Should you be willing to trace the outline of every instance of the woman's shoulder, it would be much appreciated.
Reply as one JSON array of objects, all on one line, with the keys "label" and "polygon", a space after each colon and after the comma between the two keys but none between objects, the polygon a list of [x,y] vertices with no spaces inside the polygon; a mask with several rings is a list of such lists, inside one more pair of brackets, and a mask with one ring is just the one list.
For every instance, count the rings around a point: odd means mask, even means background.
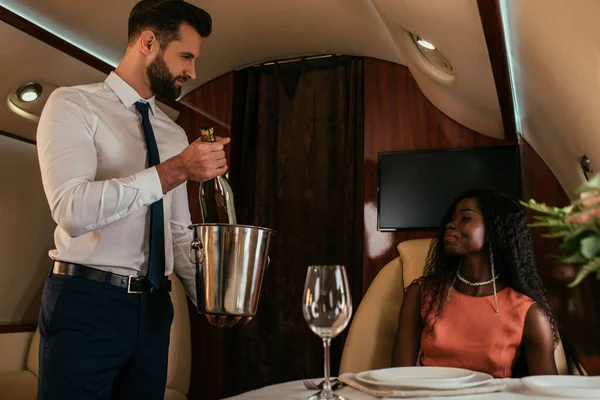
[{"label": "woman's shoulder", "polygon": [[423,286],[422,276],[421,278],[416,279],[408,285],[405,289],[405,293],[409,293],[413,294],[417,293],[420,294]]},{"label": "woman's shoulder", "polygon": [[406,299],[410,298],[416,300],[419,304],[423,303],[421,299],[423,290],[423,277],[416,279],[408,285],[405,289],[404,298]]},{"label": "woman's shoulder", "polygon": [[537,304],[535,300],[511,287],[507,287],[501,292],[506,292],[505,297],[506,305],[510,308],[506,311],[509,311],[507,315],[511,315],[517,320],[521,322],[519,323],[524,323],[527,315],[533,306]]},{"label": "woman's shoulder", "polygon": [[505,291],[507,296],[511,302],[512,303],[517,303],[532,306],[535,302],[535,300],[528,296],[509,286],[510,287],[506,287],[503,291]]},{"label": "woman's shoulder", "polygon": [[420,277],[414,280],[405,288],[405,292],[414,291],[421,293],[422,290],[427,278],[423,276]]}]

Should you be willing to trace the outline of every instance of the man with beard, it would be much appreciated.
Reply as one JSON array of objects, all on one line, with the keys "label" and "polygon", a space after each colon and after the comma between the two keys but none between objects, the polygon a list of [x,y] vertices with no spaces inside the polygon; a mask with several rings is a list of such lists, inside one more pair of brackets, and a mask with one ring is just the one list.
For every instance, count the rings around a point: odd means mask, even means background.
[{"label": "man with beard", "polygon": [[[170,328],[173,316],[168,276],[174,271],[195,302],[195,270],[187,255],[192,232],[186,227],[191,224],[185,181],[206,181],[227,171],[224,147],[230,140],[219,138],[216,143],[188,142],[185,132],[155,105],[155,94],[176,100],[186,80],[195,78],[195,61],[199,55],[202,39],[210,35],[212,22],[207,12],[181,0],[142,0],[134,7],[129,17],[128,46],[122,61],[103,83],[56,89],[48,100],[39,122],[37,147],[44,188],[57,227],[55,234],[56,249],[50,251],[52,266],[44,287],[39,319],[40,341],[39,399],[163,399],[165,391]],[[216,326],[229,326],[238,323],[238,318],[208,318]]]}]

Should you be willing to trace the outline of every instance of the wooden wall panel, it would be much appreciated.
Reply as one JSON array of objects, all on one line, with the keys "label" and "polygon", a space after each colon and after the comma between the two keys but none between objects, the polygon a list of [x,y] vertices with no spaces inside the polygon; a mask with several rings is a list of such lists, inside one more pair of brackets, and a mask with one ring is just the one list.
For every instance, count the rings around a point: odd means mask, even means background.
[{"label": "wooden wall panel", "polygon": [[[189,300],[192,346],[192,368],[190,390],[188,400],[211,400],[225,397],[226,379],[226,355],[230,332],[226,329],[214,327],[208,323],[205,316],[199,314],[192,303]],[[190,143],[199,137],[200,125],[209,124],[214,127],[216,135],[230,138],[233,97],[233,73],[229,73],[199,87],[180,101],[188,106],[181,112],[177,122],[186,131]],[[188,182],[188,193],[192,222],[196,223],[201,222],[200,206],[198,198],[199,184],[194,182]],[[225,146],[228,159],[229,159],[229,146]]]},{"label": "wooden wall panel", "polygon": [[[568,197],[555,177],[541,158],[525,140],[520,139],[521,160],[522,196],[524,200],[534,199],[539,202],[544,202],[550,205],[561,207],[568,205],[570,202]],[[547,289],[555,296],[560,297],[568,291],[564,284],[552,279],[552,268],[554,264],[548,255],[557,253],[560,243],[558,239],[545,238],[541,236],[545,231],[541,229],[532,229],[532,237],[536,253],[536,262]],[[525,210],[529,220],[533,222],[533,215],[538,215],[531,210]]]},{"label": "wooden wall panel", "polygon": [[365,124],[364,153],[364,238],[363,292],[365,292],[374,278],[383,266],[397,256],[396,246],[399,242],[410,239],[432,237],[436,231],[424,230],[393,232],[378,232],[377,227],[377,171],[378,153],[384,151],[397,151],[488,146],[516,144],[516,141],[505,141],[491,138],[464,127],[444,114],[431,104],[422,93],[407,67],[376,59],[366,58],[364,64],[364,120]]},{"label": "wooden wall panel", "polygon": [[27,332],[34,332],[37,328],[37,323],[0,323],[0,334],[14,333]]},{"label": "wooden wall panel", "polygon": [[[183,127],[187,134],[190,143],[200,137],[200,127],[207,124],[212,125],[217,136],[227,137],[231,137],[231,128],[233,97],[233,73],[228,73],[209,82],[190,93],[180,101],[188,106],[183,109],[177,121],[178,124]],[[188,182],[188,194],[190,201],[190,208],[192,216],[193,223],[201,222],[199,201],[198,196],[199,185],[194,182]],[[229,160],[230,145],[226,145],[225,150],[227,159]]]},{"label": "wooden wall panel", "polygon": [[[546,229],[532,229],[532,235],[536,259],[536,264],[555,311],[562,339],[568,356],[580,362],[587,372],[593,375],[600,375],[600,298],[598,294],[600,283],[593,274],[578,286],[572,289],[567,288],[566,284],[573,278],[573,269],[558,265],[551,256],[560,253],[560,239],[542,237]],[[541,158],[526,141],[521,140],[521,154],[523,193],[523,199],[527,200],[532,198],[539,202],[543,202],[554,206],[563,207],[569,204],[570,200],[553,174]],[[529,220],[533,223],[533,216],[537,214],[530,210],[526,210]]]},{"label": "wooden wall panel", "polygon": [[477,4],[488,51],[501,112],[505,137],[511,139],[517,140],[517,126],[515,118],[515,108],[510,78],[509,65],[507,54],[506,42],[502,25],[502,20],[499,0],[477,0]]}]

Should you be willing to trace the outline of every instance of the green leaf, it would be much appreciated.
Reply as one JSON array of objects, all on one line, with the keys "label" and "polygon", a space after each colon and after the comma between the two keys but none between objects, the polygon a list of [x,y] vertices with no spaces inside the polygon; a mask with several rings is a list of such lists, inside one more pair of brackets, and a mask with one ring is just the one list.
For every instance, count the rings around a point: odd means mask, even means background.
[{"label": "green leaf", "polygon": [[555,216],[534,216],[534,219],[541,222],[545,222],[557,224],[566,224],[566,220],[564,218]]},{"label": "green leaf", "polygon": [[567,236],[573,232],[581,228],[580,226],[566,223],[562,221],[556,221],[552,222],[536,222],[526,225],[531,228],[542,227],[549,228],[549,232],[546,237],[562,237]]},{"label": "green leaf", "polygon": [[560,232],[556,232],[544,234],[540,235],[545,238],[559,238],[568,236],[570,233],[570,231],[564,231]]},{"label": "green leaf", "polygon": [[570,205],[566,207],[562,208],[562,213],[566,215],[570,214],[573,210],[575,208],[573,204]]},{"label": "green leaf", "polygon": [[527,202],[520,201],[520,204],[527,208],[543,213],[548,214],[557,214],[564,213],[570,206],[563,208],[551,207],[543,203],[538,203],[532,199]]},{"label": "green leaf", "polygon": [[542,217],[536,217],[538,221],[528,224],[528,226],[533,227],[547,227],[556,228],[569,229],[574,225],[568,223],[561,219],[550,219]]},{"label": "green leaf", "polygon": [[583,184],[577,189],[576,193],[581,193],[589,191],[600,190],[600,173],[598,173],[587,182]]},{"label": "green leaf", "polygon": [[523,206],[529,208],[538,203],[533,199],[531,199],[528,201],[519,200],[519,203]]},{"label": "green leaf", "polygon": [[559,232],[573,233],[582,227],[575,225],[562,225],[560,226],[552,227],[550,231],[552,233],[561,233]]},{"label": "green leaf", "polygon": [[575,279],[571,283],[567,285],[569,288],[573,288],[582,282],[585,277],[591,273],[596,272],[598,277],[600,270],[600,257],[592,260],[586,264],[582,266],[578,274]]},{"label": "green leaf", "polygon": [[586,262],[587,260],[578,253],[577,253],[565,256],[554,256],[555,259],[562,263],[569,264],[574,264]]},{"label": "green leaf", "polygon": [[597,256],[600,252],[600,234],[595,234],[597,235],[589,236],[581,240],[580,244],[581,248],[580,251],[583,256],[587,259],[592,259]]},{"label": "green leaf", "polygon": [[548,228],[560,227],[561,225],[556,223],[548,222],[533,222],[535,223],[528,224],[528,226],[533,228],[540,227],[550,227]]},{"label": "green leaf", "polygon": [[572,234],[573,230],[561,228],[562,229],[552,228],[550,232],[548,233],[542,234],[542,237],[553,238],[557,238],[566,237]]},{"label": "green leaf", "polygon": [[584,227],[571,233],[564,238],[563,242],[560,246],[561,249],[576,250],[580,250],[581,242],[584,239],[590,236],[596,235],[596,232],[590,230]]}]

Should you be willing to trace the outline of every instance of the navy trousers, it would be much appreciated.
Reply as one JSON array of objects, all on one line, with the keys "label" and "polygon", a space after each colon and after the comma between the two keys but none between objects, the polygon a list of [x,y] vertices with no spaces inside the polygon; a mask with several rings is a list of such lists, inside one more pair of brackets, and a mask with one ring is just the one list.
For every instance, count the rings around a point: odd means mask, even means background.
[{"label": "navy trousers", "polygon": [[42,400],[133,399],[153,400],[164,399],[167,371],[170,330],[173,317],[173,308],[168,291],[163,290],[148,294],[128,294],[125,290],[79,278],[51,275],[47,280],[43,289],[41,310],[39,316],[40,341],[39,358],[40,367],[38,399]]}]

